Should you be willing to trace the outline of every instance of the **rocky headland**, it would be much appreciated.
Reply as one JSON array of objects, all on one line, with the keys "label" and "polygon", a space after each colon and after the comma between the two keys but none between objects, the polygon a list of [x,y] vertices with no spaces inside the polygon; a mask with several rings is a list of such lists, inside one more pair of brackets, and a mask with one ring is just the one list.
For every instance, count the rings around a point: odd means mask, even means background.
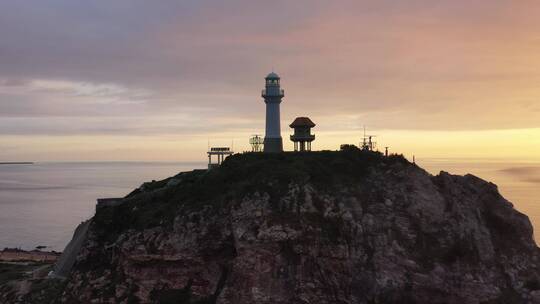
[{"label": "rocky headland", "polygon": [[330,303],[540,303],[539,250],[533,239],[533,230],[529,220],[500,195],[495,185],[472,175],[458,176],[443,172],[435,177],[398,155],[386,157],[378,153],[361,151],[352,146],[338,152],[286,153],[275,154],[247,153],[230,156],[219,168],[208,171],[199,170],[182,173],[162,181],[146,183],[114,205],[99,208],[85,230],[84,239],[74,253],[74,264],[69,270],[55,301],[65,303],[206,303],[229,304],[265,303],[285,304]]}]

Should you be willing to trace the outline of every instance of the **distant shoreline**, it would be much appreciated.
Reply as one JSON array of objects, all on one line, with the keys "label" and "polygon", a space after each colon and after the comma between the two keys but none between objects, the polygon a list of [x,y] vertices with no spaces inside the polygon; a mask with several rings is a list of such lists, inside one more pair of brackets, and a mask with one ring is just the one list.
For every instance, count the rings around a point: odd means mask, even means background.
[{"label": "distant shoreline", "polygon": [[58,259],[62,252],[50,251],[43,251],[35,249],[33,250],[23,250],[15,248],[5,248],[0,251],[0,263],[5,262],[21,262],[25,261],[46,262],[54,262]]},{"label": "distant shoreline", "polygon": [[29,165],[34,164],[34,162],[0,162],[0,165]]}]

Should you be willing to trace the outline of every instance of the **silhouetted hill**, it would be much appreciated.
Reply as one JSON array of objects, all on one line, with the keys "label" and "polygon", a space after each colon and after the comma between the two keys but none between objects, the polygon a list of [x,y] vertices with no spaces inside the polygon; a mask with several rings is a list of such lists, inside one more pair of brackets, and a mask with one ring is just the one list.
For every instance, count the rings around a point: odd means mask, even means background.
[{"label": "silhouetted hill", "polygon": [[277,154],[248,153],[231,156],[218,168],[207,172],[202,170],[182,173],[162,181],[146,183],[126,197],[119,206],[99,208],[89,228],[87,238],[68,279],[62,301],[68,303],[108,302],[113,303],[378,303],[521,303],[534,302],[540,299],[538,252],[529,220],[500,195],[496,186],[471,175],[457,176],[442,172],[435,177],[400,156],[385,157],[379,153],[364,152],[349,146],[345,151]]}]

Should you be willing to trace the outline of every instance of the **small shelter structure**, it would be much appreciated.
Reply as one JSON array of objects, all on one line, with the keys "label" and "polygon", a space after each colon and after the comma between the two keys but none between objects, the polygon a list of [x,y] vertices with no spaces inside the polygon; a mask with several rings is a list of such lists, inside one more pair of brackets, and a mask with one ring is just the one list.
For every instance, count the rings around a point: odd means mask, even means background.
[{"label": "small shelter structure", "polygon": [[[227,156],[234,154],[234,152],[229,148],[231,147],[213,147],[207,152],[209,161],[208,165],[208,169],[211,169],[219,166]],[[212,156],[214,155],[218,156],[217,157],[217,163],[213,163],[212,160]]]},{"label": "small shelter structure", "polygon": [[311,128],[317,126],[307,117],[297,117],[289,126],[294,129],[294,134],[290,136],[290,140],[294,142],[294,151],[298,151],[302,152],[307,151],[311,151],[311,142],[315,140],[315,135],[311,134]]}]

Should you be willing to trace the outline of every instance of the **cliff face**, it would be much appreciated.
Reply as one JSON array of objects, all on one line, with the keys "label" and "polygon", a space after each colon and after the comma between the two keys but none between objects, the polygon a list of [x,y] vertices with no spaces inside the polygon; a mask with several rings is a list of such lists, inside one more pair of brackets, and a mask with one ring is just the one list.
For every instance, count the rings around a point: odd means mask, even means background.
[{"label": "cliff face", "polygon": [[389,157],[352,150],[343,152],[320,152],[308,154],[282,154],[276,155],[248,154],[231,156],[220,168],[207,172],[188,172],[160,182],[148,183],[125,198],[121,206],[100,209],[93,220],[85,243],[69,278],[62,300],[68,303],[108,302],[113,303],[333,303],[523,303],[540,301],[540,273],[538,269],[538,249],[533,240],[531,225],[527,217],[517,211],[498,192],[496,186],[471,175],[457,176],[442,172],[436,177],[399,157]]}]

